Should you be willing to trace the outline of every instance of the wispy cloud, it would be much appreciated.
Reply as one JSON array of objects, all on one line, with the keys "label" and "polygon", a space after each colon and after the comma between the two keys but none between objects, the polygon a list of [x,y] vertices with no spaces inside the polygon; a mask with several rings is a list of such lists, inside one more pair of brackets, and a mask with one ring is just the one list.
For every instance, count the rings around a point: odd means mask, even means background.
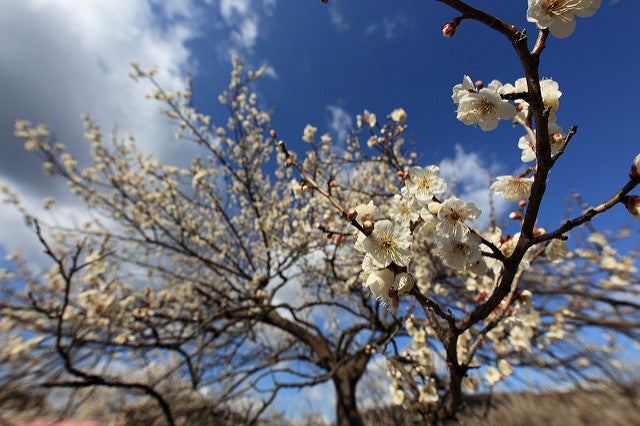
[{"label": "wispy cloud", "polygon": [[338,145],[344,144],[348,133],[352,125],[351,115],[341,107],[334,105],[330,105],[326,107],[330,115],[328,122],[328,126],[332,133],[334,138]]},{"label": "wispy cloud", "polygon": [[260,33],[261,18],[271,14],[276,4],[276,0],[219,0],[219,11],[224,23],[224,25],[230,36],[229,40],[220,46],[225,53],[237,54],[241,56],[251,55]]},{"label": "wispy cloud", "polygon": [[415,28],[415,23],[404,13],[400,12],[393,16],[384,16],[381,22],[372,22],[366,27],[365,34],[368,35],[382,33],[387,40],[391,40],[396,38]]}]

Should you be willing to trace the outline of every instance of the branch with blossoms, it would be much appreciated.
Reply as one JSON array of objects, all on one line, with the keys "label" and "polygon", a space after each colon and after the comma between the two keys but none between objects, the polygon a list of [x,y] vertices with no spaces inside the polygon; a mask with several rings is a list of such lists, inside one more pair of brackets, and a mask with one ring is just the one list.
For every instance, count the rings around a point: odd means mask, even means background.
[{"label": "branch with blossoms", "polygon": [[[546,189],[548,173],[563,154],[577,131],[577,125],[565,132],[556,120],[562,94],[556,81],[539,78],[540,59],[550,35],[559,38],[569,37],[575,28],[575,16],[589,17],[600,7],[600,0],[557,1],[545,0],[529,0],[526,18],[538,27],[538,36],[530,50],[526,31],[459,0],[437,0],[461,13],[442,27],[444,37],[453,37],[468,20],[476,21],[505,36],[512,45],[524,72],[524,77],[508,85],[493,79],[488,85],[465,76],[460,84],[453,87],[452,100],[457,106],[457,119],[467,125],[477,126],[483,131],[495,130],[501,121],[509,121],[523,128],[525,133],[518,142],[523,163],[531,163],[522,174],[498,177],[489,187],[492,192],[511,202],[517,202],[520,210],[514,217],[520,221],[520,232],[513,236],[502,237],[500,228],[484,232],[473,229],[470,224],[482,214],[475,204],[446,194],[447,186],[436,164],[425,167],[413,166],[397,172],[403,184],[391,207],[384,209],[386,215],[372,202],[349,208],[342,206],[330,192],[321,188],[292,157],[282,141],[277,141],[289,164],[294,166],[311,189],[325,197],[357,231],[354,249],[363,255],[362,265],[366,287],[394,313],[399,305],[399,295],[406,294],[413,296],[423,308],[430,328],[443,346],[449,373],[449,385],[443,392],[435,388],[435,382],[425,383],[419,400],[440,403],[438,409],[428,409],[431,420],[448,418],[457,412],[462,402],[462,383],[472,366],[474,356],[489,334],[518,311],[523,315],[531,314],[531,293],[517,292],[518,284],[531,264],[546,256],[566,256],[567,233],[621,202],[635,216],[640,218],[640,197],[628,195],[639,183],[640,155],[634,160],[629,181],[607,201],[566,222],[550,233],[536,226]],[[411,272],[412,266],[424,259],[412,257],[412,245],[421,232],[434,240],[435,254],[444,265],[464,275],[493,277],[491,288],[478,298],[476,306],[471,311],[455,313],[444,309],[434,300],[424,295]],[[467,333],[484,322],[484,327],[472,338]],[[393,392],[401,390],[398,384]]]}]

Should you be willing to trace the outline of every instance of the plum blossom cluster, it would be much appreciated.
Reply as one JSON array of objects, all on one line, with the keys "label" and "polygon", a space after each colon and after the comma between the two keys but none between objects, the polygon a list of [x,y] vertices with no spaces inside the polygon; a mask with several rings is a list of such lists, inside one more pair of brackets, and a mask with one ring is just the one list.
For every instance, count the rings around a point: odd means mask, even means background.
[{"label": "plum blossom cluster", "polygon": [[[468,125],[478,125],[484,131],[494,130],[498,125],[500,120],[512,120],[514,124],[519,124],[525,128],[526,134],[519,139],[518,146],[522,151],[521,160],[526,163],[536,159],[536,131],[532,128],[529,113],[529,104],[524,100],[524,96],[529,92],[525,78],[520,78],[513,84],[503,84],[497,80],[493,80],[486,88],[481,81],[473,82],[469,76],[464,76],[462,83],[455,85],[452,90],[452,100],[457,106],[457,119]],[[566,137],[561,127],[557,125],[555,114],[559,107],[559,99],[563,93],[559,91],[559,84],[551,79],[541,79],[540,85],[544,107],[548,114],[548,131],[552,157],[557,156],[561,151],[565,143]],[[529,199],[533,178],[524,175],[512,176],[507,175],[497,177],[496,181],[491,185],[490,189],[507,200],[515,202]],[[506,96],[515,97],[514,105],[505,99]]]},{"label": "plum blossom cluster", "polygon": [[388,213],[391,219],[381,218],[378,208],[371,202],[357,206],[352,213],[364,232],[359,233],[354,247],[364,255],[362,269],[367,276],[365,285],[383,302],[394,309],[398,307],[398,294],[409,292],[413,286],[414,279],[407,271],[411,258],[411,246],[414,233],[422,227],[433,232],[437,246],[437,251],[445,264],[459,271],[467,269],[474,270],[481,270],[485,267],[480,246],[482,238],[470,229],[468,223],[478,218],[482,212],[473,203],[464,201],[454,196],[449,197],[442,202],[435,197],[446,192],[447,184],[441,176],[439,166],[432,165],[427,167],[413,166],[406,172],[401,172],[405,183],[400,194],[396,194]]}]

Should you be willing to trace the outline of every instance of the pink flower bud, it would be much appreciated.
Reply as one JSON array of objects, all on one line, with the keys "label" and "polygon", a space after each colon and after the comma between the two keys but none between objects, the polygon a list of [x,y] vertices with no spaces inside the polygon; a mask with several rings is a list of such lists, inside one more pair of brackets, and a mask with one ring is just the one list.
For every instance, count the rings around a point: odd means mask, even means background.
[{"label": "pink flower bud", "polygon": [[334,242],[337,246],[342,241],[343,237],[343,235],[341,234],[336,234],[334,238]]},{"label": "pink flower bud", "polygon": [[291,167],[293,163],[291,159],[287,158],[284,164],[286,168],[287,167]]},{"label": "pink flower bud", "polygon": [[355,220],[358,214],[356,209],[354,208],[349,208],[351,209],[347,210],[346,215],[347,220],[351,221]]},{"label": "pink flower bud", "polygon": [[509,218],[513,220],[523,219],[522,218],[522,217],[519,213],[515,212],[511,212],[509,215]]},{"label": "pink flower bud", "polygon": [[276,131],[273,129],[270,130],[270,135],[272,138],[276,138]]},{"label": "pink flower bud", "polygon": [[483,88],[484,86],[484,84],[482,80],[477,80],[474,84],[475,86],[478,90]]},{"label": "pink flower bud", "polygon": [[442,28],[442,32],[443,36],[448,38],[454,36],[457,29],[457,26],[452,24],[452,22],[447,22],[449,23],[444,24]]},{"label": "pink flower bud", "polygon": [[442,30],[442,32],[443,36],[448,38],[454,36],[460,23],[462,19],[461,17],[456,17],[449,22],[443,25]]}]

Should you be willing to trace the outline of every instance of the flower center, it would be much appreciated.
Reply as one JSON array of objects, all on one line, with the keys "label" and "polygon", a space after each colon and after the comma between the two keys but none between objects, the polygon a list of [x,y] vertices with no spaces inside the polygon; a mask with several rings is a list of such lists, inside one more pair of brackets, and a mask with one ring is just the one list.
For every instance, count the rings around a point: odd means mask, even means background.
[{"label": "flower center", "polygon": [[543,5],[542,9],[546,12],[547,15],[553,15],[557,16],[569,12],[580,4],[582,0],[549,0]]},{"label": "flower center", "polygon": [[478,106],[478,108],[482,115],[489,115],[496,114],[497,112],[495,105],[490,101],[486,99],[483,99]]}]

